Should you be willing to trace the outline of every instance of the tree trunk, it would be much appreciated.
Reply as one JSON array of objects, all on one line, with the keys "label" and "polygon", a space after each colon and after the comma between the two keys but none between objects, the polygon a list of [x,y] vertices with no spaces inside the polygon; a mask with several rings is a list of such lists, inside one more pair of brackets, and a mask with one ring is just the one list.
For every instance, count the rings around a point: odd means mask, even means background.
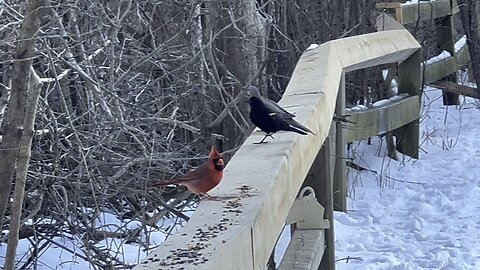
[{"label": "tree trunk", "polygon": [[479,25],[480,21],[480,17],[479,12],[480,6],[477,0],[458,0],[458,5],[460,9],[461,18],[465,33],[466,33],[467,43],[469,49],[471,61],[471,66],[473,70],[474,78],[478,88],[480,84],[480,29]]},{"label": "tree trunk", "polygon": [[208,126],[212,122],[210,111],[210,104],[206,94],[206,85],[205,67],[206,59],[204,51],[203,30],[201,15],[201,2],[194,0],[190,0],[191,5],[193,6],[191,34],[191,45],[192,55],[200,54],[199,61],[192,62],[192,68],[195,75],[192,80],[194,89],[192,100],[192,116],[194,117],[196,126],[200,128],[200,137],[199,135],[200,144],[205,148],[200,150],[203,152],[208,152],[214,140],[212,138],[212,129]]},{"label": "tree trunk", "polygon": [[21,32],[18,40],[15,65],[12,86],[12,98],[10,101],[3,128],[5,137],[0,146],[1,151],[0,154],[0,182],[6,189],[1,189],[0,222],[3,221],[11,187],[12,178],[15,168],[16,161],[19,154],[15,191],[11,216],[7,250],[4,268],[6,270],[13,270],[15,267],[15,260],[16,250],[18,243],[18,235],[21,224],[21,216],[24,190],[28,164],[31,152],[31,143],[33,132],[36,108],[41,86],[39,79],[34,72],[32,66],[32,60],[34,53],[35,38],[40,26],[40,10],[44,1],[30,0],[27,4],[26,14],[20,30]]},{"label": "tree trunk", "polygon": [[[257,73],[261,64],[265,57],[264,55],[265,49],[261,48],[265,43],[265,28],[259,13],[256,9],[256,1],[250,0],[243,0],[241,1],[214,1],[206,4],[211,11],[207,16],[206,31],[208,37],[219,36],[215,41],[216,49],[211,50],[209,56],[209,65],[211,68],[210,72],[216,81],[217,85],[218,94],[212,93],[213,99],[224,103],[221,109],[235,97],[244,85],[249,82]],[[235,108],[229,114],[230,118],[222,123],[221,133],[229,140],[223,142],[223,148],[228,149],[234,148],[243,141],[244,137],[238,135],[245,133],[248,124],[246,120],[246,105],[241,103],[242,107]]]},{"label": "tree trunk", "polygon": [[19,232],[23,222],[21,222],[22,210],[23,201],[27,175],[27,171],[31,154],[31,147],[37,106],[42,84],[38,76],[32,68],[28,76],[29,88],[29,96],[25,115],[24,128],[21,139],[17,164],[15,187],[14,192],[13,203],[11,211],[11,218],[8,236],[8,243],[4,270],[14,269],[15,263],[15,257],[19,239]]},{"label": "tree trunk", "polygon": [[20,36],[18,37],[16,53],[14,56],[15,61],[11,92],[11,96],[2,126],[3,139],[0,145],[0,228],[3,228],[3,223],[10,193],[12,180],[15,169],[17,157],[19,152],[20,141],[23,131],[23,124],[25,116],[25,110],[27,106],[28,89],[30,81],[28,79],[31,74],[31,70],[35,40],[34,36],[37,34],[40,23],[38,14],[38,10],[42,5],[42,1],[29,0],[27,4],[26,14],[20,30]]}]

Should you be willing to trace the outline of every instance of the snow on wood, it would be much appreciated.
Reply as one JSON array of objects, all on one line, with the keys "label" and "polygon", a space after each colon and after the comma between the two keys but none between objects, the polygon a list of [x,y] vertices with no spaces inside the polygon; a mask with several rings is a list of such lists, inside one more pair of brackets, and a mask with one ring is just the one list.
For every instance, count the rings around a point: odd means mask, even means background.
[{"label": "snow on wood", "polygon": [[401,22],[404,24],[414,23],[420,20],[427,20],[444,17],[455,13],[457,9],[452,9],[451,5],[450,0],[438,0],[434,1],[409,1],[401,5],[401,10],[402,18]]},{"label": "snow on wood", "polygon": [[403,6],[415,4],[418,4],[418,0],[413,0],[409,1],[407,1],[401,5],[403,5]]},{"label": "snow on wood", "polygon": [[466,35],[463,35],[457,42],[456,41],[454,46],[455,48],[455,52],[459,52],[466,44]]},{"label": "snow on wood", "polygon": [[444,50],[438,55],[429,59],[425,62],[426,65],[436,63],[434,62],[438,62],[449,57],[451,57],[451,55],[448,51]]},{"label": "snow on wood", "polygon": [[428,60],[422,64],[426,68],[422,74],[424,78],[422,79],[426,84],[435,82],[446,76],[455,72],[461,67],[470,61],[469,53],[465,38],[462,37],[455,45],[455,55],[454,57],[445,51],[441,54]]},{"label": "snow on wood", "polygon": [[391,103],[389,99],[381,99],[383,100],[379,100],[373,103],[372,106],[373,108],[385,106],[390,103]]},{"label": "snow on wood", "polygon": [[364,105],[357,105],[355,106],[350,108],[346,108],[346,112],[354,112],[363,111],[368,109],[368,106]]},{"label": "snow on wood", "polygon": [[315,44],[310,44],[310,46],[305,50],[309,50],[317,48],[319,45],[314,43]]}]

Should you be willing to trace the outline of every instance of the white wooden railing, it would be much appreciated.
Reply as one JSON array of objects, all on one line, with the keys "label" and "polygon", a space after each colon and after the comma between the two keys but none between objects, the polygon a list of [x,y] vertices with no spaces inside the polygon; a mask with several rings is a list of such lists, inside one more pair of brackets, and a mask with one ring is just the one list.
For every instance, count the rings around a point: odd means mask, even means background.
[{"label": "white wooden railing", "polygon": [[[384,14],[376,21],[380,32],[330,41],[304,52],[296,67],[280,104],[297,115],[296,119],[314,131],[317,136],[300,136],[288,133],[277,133],[274,141],[261,145],[252,144],[262,139],[263,133],[253,132],[226,166],[222,183],[209,194],[216,196],[231,197],[222,201],[202,201],[187,225],[157,248],[134,269],[214,269],[264,269],[287,218],[308,224],[307,229],[295,231],[287,254],[279,269],[317,269],[324,252],[325,228],[330,236],[327,244],[330,249],[327,268],[333,269],[333,222],[325,224],[323,217],[313,216],[312,209],[320,209],[310,203],[303,207],[298,207],[304,201],[297,200],[294,214],[289,212],[305,179],[327,183],[320,196],[327,196],[326,215],[331,219],[333,206],[330,202],[334,188],[340,199],[335,202],[344,208],[345,189],[345,143],[366,138],[394,130],[404,143],[403,150],[414,157],[418,152],[418,121],[420,109],[420,92],[422,79],[427,83],[436,81],[454,72],[469,59],[467,51],[464,47],[451,57],[431,64],[421,64],[420,44],[402,25]],[[344,115],[344,76],[346,72],[389,63],[398,63],[399,83],[399,92],[409,94],[387,105],[358,112],[349,112],[352,122],[346,125],[332,124],[333,114]],[[396,4],[378,4],[377,8],[393,9],[398,21],[408,23],[414,20],[451,15],[459,9],[442,0],[426,7],[424,2],[416,5],[422,12],[411,12],[415,7]],[[327,149],[323,163],[318,163],[320,149]],[[320,179],[315,175],[325,171],[329,172]]]}]

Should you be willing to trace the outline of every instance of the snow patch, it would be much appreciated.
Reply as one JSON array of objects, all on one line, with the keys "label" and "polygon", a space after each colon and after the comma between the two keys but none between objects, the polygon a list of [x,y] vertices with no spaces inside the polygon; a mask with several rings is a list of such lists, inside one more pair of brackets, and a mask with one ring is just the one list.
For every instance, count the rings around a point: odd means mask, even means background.
[{"label": "snow patch", "polygon": [[466,35],[463,36],[456,42],[454,46],[455,48],[455,52],[457,52],[461,50],[466,44]]},{"label": "snow patch", "polygon": [[425,62],[426,64],[426,65],[435,63],[440,61],[449,57],[451,57],[451,54],[447,51],[444,50],[438,55],[429,59]]},{"label": "snow patch", "polygon": [[365,105],[357,105],[355,106],[350,108],[346,108],[346,111],[358,112],[359,111],[367,110],[369,108]]},{"label": "snow patch", "polygon": [[306,50],[306,51],[314,49],[318,47],[320,45],[316,44],[311,44]]}]

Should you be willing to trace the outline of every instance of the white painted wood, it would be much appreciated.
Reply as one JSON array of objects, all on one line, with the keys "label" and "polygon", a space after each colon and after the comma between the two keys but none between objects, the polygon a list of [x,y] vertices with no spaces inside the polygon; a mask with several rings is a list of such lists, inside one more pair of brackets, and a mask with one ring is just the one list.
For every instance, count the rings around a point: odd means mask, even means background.
[{"label": "white painted wood", "polygon": [[220,185],[209,193],[213,196],[242,196],[241,188],[248,189],[245,193],[249,195],[240,198],[221,201],[203,201],[185,227],[178,233],[168,239],[145,259],[145,263],[141,263],[134,269],[209,269],[213,270],[224,269],[235,270],[264,269],[268,259],[299,189],[329,132],[342,72],[393,62],[401,62],[421,47],[418,43],[406,30],[398,30],[375,33],[327,42],[312,50],[306,51],[299,60],[285,93],[279,104],[297,114],[296,119],[314,131],[316,135],[301,136],[290,133],[279,133],[274,135],[275,139],[267,144],[257,145],[252,143],[262,140],[263,133],[254,131],[226,166],[223,180]]},{"label": "white painted wood", "polygon": [[456,52],[455,56],[447,57],[436,62],[430,63],[426,65],[422,65],[422,71],[424,68],[424,72],[422,72],[423,78],[423,83],[427,84],[435,82],[448,75],[454,73],[461,67],[468,63],[470,59],[469,53],[467,45],[464,45],[460,50]]},{"label": "white painted wood", "polygon": [[401,24],[406,24],[415,23],[419,20],[424,21],[442,17],[455,14],[459,12],[458,6],[456,0],[454,0],[450,3],[451,0],[436,0],[434,1],[423,1],[404,3],[376,3],[375,8],[379,10],[384,10],[393,9],[395,13],[396,20]]},{"label": "white painted wood", "polygon": [[[342,128],[343,122],[338,121],[334,124],[336,125],[335,142],[335,150],[334,154],[335,158],[334,167],[333,192],[334,204],[334,210],[337,211],[346,212],[347,208],[347,172],[346,165],[347,155],[346,146],[344,138],[344,129]],[[335,112],[336,115],[339,116],[345,115],[346,94],[345,91],[345,71],[341,77],[339,92],[337,96]]]},{"label": "white painted wood", "polygon": [[451,56],[436,62],[430,63],[426,65],[422,64],[422,71],[424,67],[424,72],[422,73],[423,77],[423,83],[428,84],[439,80],[450,74],[455,73],[458,69],[458,67],[454,57]]},{"label": "white painted wood", "polygon": [[468,47],[466,44],[456,52],[455,56],[458,67],[461,67],[465,65],[470,61],[470,57]]},{"label": "white painted wood", "polygon": [[[324,216],[325,208],[318,202],[314,191],[312,187],[308,186],[303,188],[299,197],[294,202],[286,218],[285,223],[289,225],[296,223],[297,224],[296,228],[301,230],[306,229],[330,229],[330,221],[325,219],[324,220]],[[307,195],[304,195],[307,190],[311,193]]]},{"label": "white painted wood", "polygon": [[419,20],[423,21],[442,17],[447,16],[452,14],[452,8],[450,0],[434,0],[436,1],[421,2],[417,2],[406,4],[401,5],[402,12],[401,10],[402,17],[400,21],[402,24],[406,24],[415,23]]},{"label": "white painted wood", "polygon": [[362,140],[375,136],[383,134],[396,129],[418,119],[420,115],[420,101],[419,96],[411,96],[393,102],[384,106],[369,109],[357,112],[351,111],[347,112],[349,122],[344,125],[344,137],[345,143]]},{"label": "white painted wood", "polygon": [[405,27],[389,15],[383,12],[377,16],[376,21],[376,25],[377,31],[396,30],[405,30]]},{"label": "white painted wood", "polygon": [[459,9],[456,0],[450,1],[452,0],[436,0],[434,1],[423,1],[404,3],[376,3],[376,8],[380,10],[394,9],[395,11],[396,20],[401,24],[408,24],[415,23],[419,20],[423,21],[442,17],[455,14],[459,12]]},{"label": "white painted wood", "polygon": [[280,270],[318,270],[324,251],[325,241],[324,230],[310,229],[312,230],[296,230],[293,235],[282,260],[278,268]]}]

